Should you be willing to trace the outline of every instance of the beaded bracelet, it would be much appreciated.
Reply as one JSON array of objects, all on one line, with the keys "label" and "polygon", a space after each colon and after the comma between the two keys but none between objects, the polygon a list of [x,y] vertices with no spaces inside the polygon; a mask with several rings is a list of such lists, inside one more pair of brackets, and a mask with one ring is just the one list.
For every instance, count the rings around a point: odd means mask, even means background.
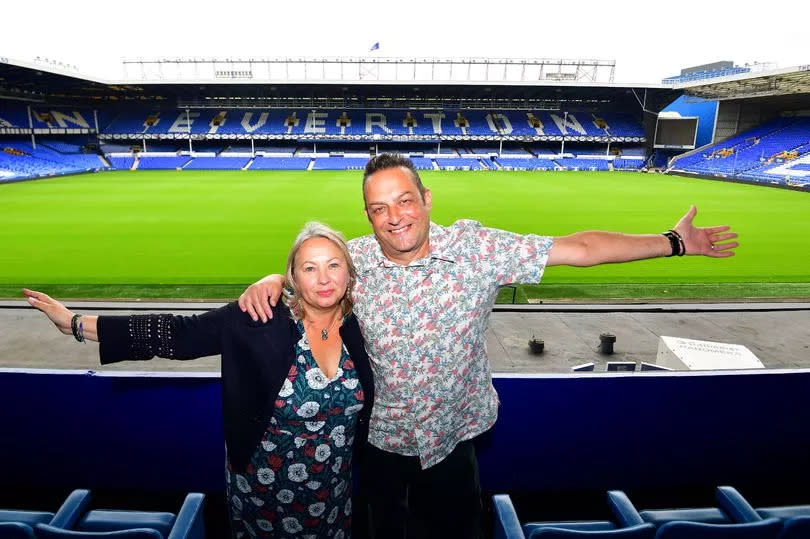
[{"label": "beaded bracelet", "polygon": [[682,238],[678,232],[674,230],[668,230],[662,234],[669,240],[671,246],[672,252],[666,257],[678,256],[682,256],[686,253],[685,245]]},{"label": "beaded bracelet", "polygon": [[83,322],[79,321],[79,319],[82,316],[78,314],[74,314],[71,319],[71,327],[72,333],[75,339],[79,342],[85,342],[83,334]]}]

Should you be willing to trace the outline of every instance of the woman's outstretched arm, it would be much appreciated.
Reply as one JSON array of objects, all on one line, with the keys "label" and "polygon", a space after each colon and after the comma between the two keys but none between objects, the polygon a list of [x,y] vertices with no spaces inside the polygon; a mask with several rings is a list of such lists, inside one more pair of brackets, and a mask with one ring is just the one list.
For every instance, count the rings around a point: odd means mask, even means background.
[{"label": "woman's outstretched arm", "polygon": [[229,305],[200,315],[182,316],[167,314],[154,314],[119,316],[76,315],[60,302],[41,292],[26,289],[22,290],[29,304],[45,314],[63,334],[100,342],[100,362],[104,364],[125,360],[147,360],[157,356],[170,359],[191,359],[220,354],[222,329],[226,322]]}]

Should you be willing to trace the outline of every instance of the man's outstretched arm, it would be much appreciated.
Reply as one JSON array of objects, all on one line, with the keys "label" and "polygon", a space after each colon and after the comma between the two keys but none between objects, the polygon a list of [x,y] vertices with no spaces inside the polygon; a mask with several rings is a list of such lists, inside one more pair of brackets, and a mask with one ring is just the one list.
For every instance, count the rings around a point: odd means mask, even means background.
[{"label": "man's outstretched arm", "polygon": [[[642,234],[636,235],[597,231],[586,231],[555,238],[546,265],[594,266],[599,264],[624,262],[672,255],[670,239],[661,234]],[[672,229],[682,237],[686,255],[700,255],[718,258],[732,257],[739,242],[731,241],[737,237],[737,233],[729,232],[730,226],[695,227],[693,221],[697,213],[697,208],[693,205]]]}]

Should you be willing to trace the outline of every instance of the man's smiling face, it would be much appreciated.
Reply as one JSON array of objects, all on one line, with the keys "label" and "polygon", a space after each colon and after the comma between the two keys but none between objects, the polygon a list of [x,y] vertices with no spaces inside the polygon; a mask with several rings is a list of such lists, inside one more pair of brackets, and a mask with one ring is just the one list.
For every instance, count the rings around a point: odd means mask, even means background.
[{"label": "man's smiling face", "polygon": [[404,167],[394,167],[380,170],[368,177],[364,187],[366,213],[384,255],[392,261],[405,265],[412,261],[425,256],[430,252],[428,242],[430,225],[431,193],[427,189],[421,194],[409,170]]}]

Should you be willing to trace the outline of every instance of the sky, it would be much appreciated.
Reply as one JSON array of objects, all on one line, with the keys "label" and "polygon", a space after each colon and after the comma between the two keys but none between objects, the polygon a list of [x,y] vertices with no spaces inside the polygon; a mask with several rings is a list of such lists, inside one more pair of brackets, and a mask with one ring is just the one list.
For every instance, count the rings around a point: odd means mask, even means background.
[{"label": "sky", "polygon": [[[122,59],[211,58],[321,57],[326,56],[549,58],[616,60],[615,83],[656,83],[686,67],[728,59],[736,63],[775,62],[780,68],[810,63],[807,25],[810,20],[810,1],[786,0],[774,3],[682,0],[677,2],[635,1],[526,1],[522,2],[410,0],[406,2],[334,1],[311,0],[298,2],[200,0],[193,2],[141,0],[137,2],[40,0],[4,3],[0,17],[0,57],[31,61],[39,57],[77,66],[80,73],[108,80],[123,77]],[[379,50],[369,51],[373,44],[380,42]]]}]

